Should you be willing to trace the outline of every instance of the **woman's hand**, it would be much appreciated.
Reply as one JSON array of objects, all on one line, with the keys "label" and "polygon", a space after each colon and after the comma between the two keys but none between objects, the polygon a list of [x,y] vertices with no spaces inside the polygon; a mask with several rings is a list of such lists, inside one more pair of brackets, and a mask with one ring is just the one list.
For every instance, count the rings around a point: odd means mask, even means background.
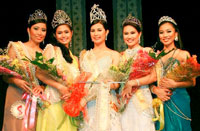
[{"label": "woman's hand", "polygon": [[168,101],[170,98],[172,94],[172,91],[171,90],[166,88],[155,87],[154,86],[153,91],[157,96],[159,98],[163,101]]},{"label": "woman's hand", "polygon": [[60,86],[59,89],[60,95],[61,93],[61,98],[62,100],[66,100],[70,97],[71,93],[68,88],[69,87],[64,86]]},{"label": "woman's hand", "polygon": [[38,85],[34,85],[33,88],[33,90],[32,91],[35,96],[39,96],[43,94],[44,92],[44,88],[42,86]]},{"label": "woman's hand", "polygon": [[118,83],[114,83],[114,81],[112,80],[108,80],[108,79],[104,81],[104,83],[109,84],[110,84],[110,89],[117,90],[115,89],[119,88],[120,84]]},{"label": "woman's hand", "polygon": [[32,91],[30,87],[30,84],[26,81],[21,79],[15,78],[10,78],[13,79],[13,83],[18,87],[22,89],[26,92],[28,93],[32,93]]},{"label": "woman's hand", "polygon": [[129,98],[127,99],[131,98],[132,94],[132,85],[130,81],[128,81],[125,85],[124,90],[122,92],[122,96],[124,99],[127,98]]},{"label": "woman's hand", "polygon": [[163,78],[161,79],[159,87],[164,88],[176,88],[177,87],[176,83],[173,79],[169,79],[165,77],[166,78]]}]

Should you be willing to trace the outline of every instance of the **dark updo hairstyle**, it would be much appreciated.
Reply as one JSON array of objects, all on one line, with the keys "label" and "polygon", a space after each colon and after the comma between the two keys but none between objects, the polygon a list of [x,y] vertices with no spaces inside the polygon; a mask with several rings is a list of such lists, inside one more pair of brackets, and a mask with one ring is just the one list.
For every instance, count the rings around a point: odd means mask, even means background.
[{"label": "dark updo hairstyle", "polygon": [[123,30],[125,26],[129,25],[135,28],[139,33],[142,32],[142,25],[140,21],[140,20],[133,16],[132,15],[130,12],[127,17],[126,17],[122,23]]},{"label": "dark updo hairstyle", "polygon": [[39,23],[43,23],[47,25],[47,21],[44,19],[39,19],[35,20],[29,22],[31,23],[28,23],[28,27],[31,28],[32,25]]},{"label": "dark updo hairstyle", "polygon": [[106,21],[105,20],[101,20],[97,19],[98,20],[94,20],[90,25],[90,29],[91,27],[92,26],[98,23],[102,24],[105,30],[108,30],[108,25]]},{"label": "dark updo hairstyle", "polygon": [[128,21],[127,21],[122,24],[123,30],[125,26],[129,25],[135,27],[133,28],[137,28],[136,29],[139,33],[142,32],[142,27],[135,23]]},{"label": "dark updo hairstyle", "polygon": [[28,21],[28,28],[31,28],[32,25],[39,23],[45,23],[47,26],[47,16],[46,15],[42,10],[39,9],[35,10],[36,11],[32,14],[30,14]]},{"label": "dark updo hairstyle", "polygon": [[[177,25],[172,22],[168,21],[165,21],[161,22],[158,26],[158,30],[160,27],[160,26],[166,23],[170,23],[174,28],[175,30],[178,34],[178,41],[174,41],[175,43],[176,48],[183,49],[183,46],[182,41],[180,36],[180,32]],[[159,38],[160,37],[158,37],[156,49],[161,50],[163,49],[163,45]]]}]

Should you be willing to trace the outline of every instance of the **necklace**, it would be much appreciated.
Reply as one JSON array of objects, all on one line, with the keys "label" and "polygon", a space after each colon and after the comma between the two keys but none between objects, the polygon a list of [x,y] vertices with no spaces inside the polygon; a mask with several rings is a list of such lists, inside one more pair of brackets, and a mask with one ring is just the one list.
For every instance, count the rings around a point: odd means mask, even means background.
[{"label": "necklace", "polygon": [[160,59],[161,65],[162,63],[163,71],[162,76],[163,76],[169,71],[167,70],[171,70],[173,66],[175,59],[173,59],[173,57],[177,49],[178,48],[173,48],[173,49],[167,52],[167,54],[171,52],[171,51],[175,51],[172,53],[172,56],[168,58],[169,59],[164,62],[163,63],[162,59]]},{"label": "necklace", "polygon": [[138,50],[142,49],[140,48],[135,48],[131,49],[126,49],[125,53],[127,54],[128,58],[133,57],[137,54]]},{"label": "necklace", "polygon": [[170,100],[171,102],[180,114],[179,114],[171,109],[169,105],[166,103],[167,108],[176,115],[182,118],[183,119],[191,121],[191,118],[187,117],[177,106],[172,100]]}]

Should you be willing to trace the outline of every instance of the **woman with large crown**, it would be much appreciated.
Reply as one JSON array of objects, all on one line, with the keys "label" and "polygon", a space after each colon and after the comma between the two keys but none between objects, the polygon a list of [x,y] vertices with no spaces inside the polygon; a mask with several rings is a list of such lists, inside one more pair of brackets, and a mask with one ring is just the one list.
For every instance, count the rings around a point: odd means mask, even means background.
[{"label": "woman with large crown", "polygon": [[56,65],[56,69],[57,68],[61,71],[63,71],[63,75],[67,77],[66,81],[67,85],[62,82],[58,81],[50,76],[45,72],[42,70],[38,68],[37,73],[36,71],[36,76],[47,85],[44,92],[47,96],[48,101],[50,102],[50,106],[49,106],[43,110],[39,110],[38,114],[37,127],[37,131],[76,131],[77,129],[76,125],[77,123],[75,121],[71,123],[70,117],[65,113],[62,105],[64,101],[68,98],[69,91],[67,86],[71,84],[80,73],[79,71],[78,58],[72,54],[70,50],[69,49],[69,45],[71,42],[73,33],[71,20],[67,14],[62,10],[57,10],[54,14],[54,16],[51,24],[53,29],[52,38],[51,44],[47,44],[43,52],[43,56],[48,60],[52,58],[54,58],[53,66],[54,65]]},{"label": "woman with large crown", "polygon": [[[143,86],[137,85],[140,86],[136,91],[136,92],[129,96],[129,101],[125,109],[122,113],[121,121],[122,125],[122,130],[125,131],[153,131],[155,130],[154,123],[152,120],[153,116],[152,99],[151,93],[149,89],[149,88],[148,84]],[[148,52],[152,50],[151,48],[147,47],[142,47],[140,44],[140,40],[142,33],[142,26],[140,21],[136,18],[130,14],[124,19],[124,20],[122,24],[123,30],[123,38],[128,47],[128,49],[127,49],[121,53],[122,55],[121,60],[123,61],[127,61],[131,58],[133,58],[133,62],[137,57],[139,49],[140,50],[146,51]],[[124,93],[122,90],[122,94]]]},{"label": "woman with large crown", "polygon": [[[46,35],[47,29],[47,18],[43,11],[38,9],[34,13],[29,16],[28,23],[27,31],[29,36],[29,41],[25,42],[24,43],[20,41],[16,42],[9,42],[8,47],[8,54],[10,58],[17,59],[22,67],[21,69],[25,74],[26,80],[17,78],[15,77],[11,77],[5,78],[5,81],[9,83],[9,88],[8,86],[7,90],[4,113],[3,131],[16,131],[35,130],[35,123],[36,107],[37,99],[33,94],[30,110],[29,109],[29,105],[26,101],[27,106],[25,106],[25,101],[21,100],[25,93],[27,95],[26,100],[30,100],[31,98],[30,93],[33,92],[38,93],[42,92],[42,88],[39,85],[38,79],[35,76],[35,66],[34,66],[28,61],[23,61],[22,59],[27,57],[32,60],[35,56],[36,51],[37,52],[42,52],[42,49],[40,47],[40,43],[44,41]],[[26,113],[29,112],[28,114],[24,114],[26,109]]]},{"label": "woman with large crown", "polygon": [[114,84],[108,81],[111,79],[106,76],[111,65],[117,65],[119,61],[120,55],[118,52],[110,49],[106,46],[106,39],[109,32],[107,25],[106,15],[102,9],[98,7],[95,3],[91,9],[90,16],[90,24],[91,22],[90,31],[90,35],[91,39],[94,44],[94,48],[87,51],[83,50],[80,54],[80,65],[81,71],[89,72],[93,73],[86,85],[88,92],[87,96],[85,98],[85,102],[87,105],[87,110],[88,114],[85,121],[82,125],[81,131],[121,131],[120,120],[120,115],[115,107],[116,101],[116,96],[115,91],[119,86],[118,84]]}]

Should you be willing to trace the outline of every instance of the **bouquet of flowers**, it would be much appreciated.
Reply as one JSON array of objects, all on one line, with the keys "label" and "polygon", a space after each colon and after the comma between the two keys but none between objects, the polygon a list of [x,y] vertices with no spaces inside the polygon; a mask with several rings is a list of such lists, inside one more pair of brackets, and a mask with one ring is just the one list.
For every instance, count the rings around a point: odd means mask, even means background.
[{"label": "bouquet of flowers", "polygon": [[56,65],[53,64],[54,58],[52,58],[48,60],[40,53],[36,52],[36,55],[34,60],[31,60],[27,58],[23,60],[29,61],[33,64],[37,66],[41,69],[46,71],[51,77],[57,81],[62,83],[63,84],[70,88],[68,88],[71,93],[71,94],[68,100],[66,100],[63,104],[63,108],[66,114],[67,114],[70,116],[73,123],[75,125],[74,120],[79,119],[80,115],[83,115],[81,114],[82,111],[84,116],[85,114],[85,108],[81,105],[81,101],[87,94],[87,92],[84,87],[87,80],[91,75],[91,73],[87,72],[82,72],[79,77],[78,75],[74,82],[71,83],[73,84],[69,84],[66,82],[67,78],[62,72],[64,71],[58,69],[56,66]]},{"label": "bouquet of flowers", "polygon": [[88,72],[82,72],[76,79],[74,83],[69,87],[70,92],[71,90],[71,95],[69,99],[64,102],[63,107],[64,111],[70,116],[72,117],[76,117],[79,116],[81,111],[82,111],[85,116],[85,112],[84,107],[86,105],[81,105],[81,101],[87,94],[87,92],[84,87],[85,85],[85,83],[92,74]]},{"label": "bouquet of flowers", "polygon": [[123,62],[122,61],[117,65],[119,66],[116,66],[112,65],[109,70],[110,75],[112,76],[115,81],[122,82],[126,82],[124,81],[128,80],[131,68],[131,64],[133,63],[133,58],[128,59],[127,61]]},{"label": "bouquet of flowers", "polygon": [[61,72],[57,69],[56,65],[53,65],[54,58],[52,58],[48,60],[46,60],[46,58],[41,54],[43,53],[36,52],[36,55],[34,60],[31,60],[27,57],[22,60],[28,61],[33,64],[40,68],[41,69],[48,72],[53,78],[57,80],[62,78],[62,77],[59,73]]},{"label": "bouquet of flowers", "polygon": [[174,80],[178,82],[183,81],[191,80],[193,78],[200,76],[200,65],[197,61],[197,56],[195,55],[191,56],[193,57],[188,58],[186,62],[178,65],[172,70],[171,69],[168,73],[167,71],[166,77]]},{"label": "bouquet of flowers", "polygon": [[[42,108],[44,108],[49,105],[48,102],[47,100],[46,102],[46,96],[43,95],[35,96],[31,89],[30,91],[30,94],[26,92],[23,93],[22,98],[22,99],[26,101],[27,102],[21,101],[16,101],[11,107],[11,114],[13,114],[16,118],[23,119],[21,118],[25,119],[23,121],[24,125],[28,123],[28,121],[27,119],[30,114],[29,128],[33,128],[35,121],[36,104],[38,103],[38,105]],[[7,53],[7,50],[0,49],[0,75],[4,75],[18,77],[16,78],[22,79],[30,83],[32,88],[33,86],[34,88],[35,84],[31,82],[30,78],[29,78],[24,70],[24,68],[16,57],[15,59],[9,57]],[[21,107],[21,111],[20,109]]]},{"label": "bouquet of flowers", "polygon": [[[120,63],[118,67],[112,66],[110,69],[112,74],[114,74],[116,78],[116,80],[120,81],[124,81],[124,84],[127,80],[131,80],[135,79],[140,78],[149,74],[150,74],[150,72],[153,67],[158,61],[162,56],[166,55],[167,54],[163,51],[161,52],[157,55],[156,53],[152,52],[148,52],[141,50],[140,49],[137,53],[136,57],[134,58],[135,59],[131,58],[124,62],[126,63]],[[127,99],[123,100],[119,94],[118,96],[118,103],[120,103],[119,111],[121,112],[125,109],[126,105],[127,104],[129,100]],[[136,92],[139,87],[135,87],[133,88],[132,89],[132,93]],[[121,85],[120,92],[123,90],[124,86],[125,85]],[[139,95],[138,97],[142,99],[141,95],[140,97]]]},{"label": "bouquet of flowers", "polygon": [[21,65],[18,60],[19,59],[12,59],[6,54],[7,52],[6,50],[0,49],[0,75],[7,75],[14,76],[21,79],[25,77],[23,74],[23,73],[21,69]]},{"label": "bouquet of flowers", "polygon": [[[165,76],[170,79],[172,79],[177,82],[185,81],[190,80],[193,78],[200,76],[200,65],[197,61],[197,57],[198,56],[194,55],[193,56],[187,59],[185,63],[178,63],[180,61],[174,61],[179,65],[177,65],[173,63],[175,67],[172,69],[166,72],[165,71]],[[156,117],[152,119],[154,120],[152,121],[159,121],[160,125],[159,131],[160,129],[161,131],[164,127],[164,111],[163,102],[158,98],[154,98],[153,101],[153,106],[155,114]]]},{"label": "bouquet of flowers", "polygon": [[[30,82],[29,78],[27,77],[25,72],[23,71],[23,67],[17,58],[14,59],[9,57],[7,54],[7,49],[0,49],[0,75],[4,75],[17,77],[17,78],[25,80],[29,82]],[[39,97],[38,102],[38,103],[43,109],[47,103],[45,101],[45,96],[41,96],[40,95],[41,99]],[[36,86],[35,85],[31,83],[32,86]],[[46,104],[42,103],[45,102]],[[24,95],[26,94],[25,92]]]},{"label": "bouquet of flowers", "polygon": [[[155,55],[157,54],[153,52],[149,52],[149,53],[145,51],[141,50],[139,50],[137,55],[132,65],[131,66],[131,72],[129,76],[129,80],[131,80],[143,77],[149,74],[150,74],[151,70],[158,61],[160,58],[161,57],[166,54],[163,50],[158,56]],[[140,88],[138,87],[134,87],[136,88],[132,88],[133,90],[131,91],[135,92],[137,88]]]}]

